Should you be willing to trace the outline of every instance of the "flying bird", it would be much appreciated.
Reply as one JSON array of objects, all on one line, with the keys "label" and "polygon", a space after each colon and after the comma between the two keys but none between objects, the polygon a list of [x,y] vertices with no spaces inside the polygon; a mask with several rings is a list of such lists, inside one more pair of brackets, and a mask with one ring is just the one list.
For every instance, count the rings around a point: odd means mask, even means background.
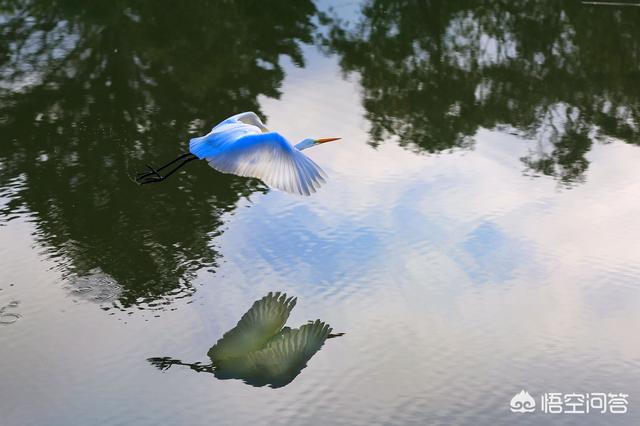
[{"label": "flying bird", "polygon": [[[221,172],[260,179],[269,186],[294,194],[309,195],[314,192],[325,182],[326,174],[317,164],[300,151],[328,142],[340,139],[336,138],[305,139],[294,146],[279,133],[270,131],[254,112],[245,112],[230,117],[214,127],[207,135],[191,139],[189,145],[190,152],[182,155],[157,169],[147,165],[150,171],[139,174],[136,180],[140,184],[145,184],[163,181],[187,163],[197,159],[205,159],[211,167]],[[166,173],[159,173],[177,163],[179,164]]]},{"label": "flying bird", "polygon": [[331,334],[332,328],[321,320],[311,321],[297,329],[284,326],[292,309],[296,303],[296,299],[280,292],[269,293],[255,303],[242,317],[236,326],[227,332],[210,349],[207,354],[211,361],[210,366],[199,363],[187,363],[167,357],[151,358],[147,360],[160,369],[165,370],[174,365],[185,365],[198,372],[213,373],[218,379],[242,379],[248,384],[255,386],[269,385],[274,388],[285,386],[297,376],[311,358],[323,345],[326,339],[340,336],[344,333]]}]

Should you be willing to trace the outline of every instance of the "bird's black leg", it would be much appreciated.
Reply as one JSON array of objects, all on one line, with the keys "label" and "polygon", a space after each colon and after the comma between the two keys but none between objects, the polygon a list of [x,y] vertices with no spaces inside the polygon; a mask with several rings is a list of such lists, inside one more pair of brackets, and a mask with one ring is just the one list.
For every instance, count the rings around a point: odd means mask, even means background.
[{"label": "bird's black leg", "polygon": [[149,172],[137,173],[137,179],[142,179],[148,176],[155,175],[161,178],[159,171],[163,170],[169,166],[182,159],[190,157],[196,157],[190,153],[185,153],[173,160],[157,169],[154,168],[147,163],[147,168],[151,171]]},{"label": "bird's black leg", "polygon": [[[190,153],[182,155],[157,169],[155,169],[149,165],[146,166],[150,169],[150,172],[141,173],[137,175],[136,181],[140,184],[146,184],[150,183],[159,182],[165,179],[174,173],[179,169],[189,162],[194,160],[198,158],[198,157]],[[184,160],[180,164],[167,173],[162,176],[159,172],[165,169],[180,160]]]}]

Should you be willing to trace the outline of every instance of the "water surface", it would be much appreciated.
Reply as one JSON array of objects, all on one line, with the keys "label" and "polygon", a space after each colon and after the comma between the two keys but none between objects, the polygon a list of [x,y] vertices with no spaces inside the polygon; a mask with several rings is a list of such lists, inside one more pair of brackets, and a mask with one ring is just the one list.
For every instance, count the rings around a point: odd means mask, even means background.
[{"label": "water surface", "polygon": [[[220,4],[203,0],[166,8],[149,1],[87,7],[73,3],[0,2],[0,359],[0,412],[2,425],[131,424],[536,424],[638,424],[640,283],[640,171],[640,7],[590,6],[575,2],[411,2],[375,1],[335,3],[300,1],[267,8],[246,2]],[[160,185],[137,186],[130,177],[147,163],[160,164],[183,151],[189,138],[203,133],[228,115],[252,109],[293,142],[306,137],[343,136],[343,141],[306,151],[331,177],[318,193],[306,199],[267,189],[260,181],[221,174],[198,162]],[[208,362],[207,351],[255,301],[271,291],[283,291],[299,299],[289,323],[320,319],[346,335],[327,341],[295,379],[282,388],[254,387],[176,365],[161,373],[147,358],[169,357],[191,363]],[[627,415],[512,414],[508,402],[523,388],[536,397],[545,392],[622,392],[630,395]]]}]

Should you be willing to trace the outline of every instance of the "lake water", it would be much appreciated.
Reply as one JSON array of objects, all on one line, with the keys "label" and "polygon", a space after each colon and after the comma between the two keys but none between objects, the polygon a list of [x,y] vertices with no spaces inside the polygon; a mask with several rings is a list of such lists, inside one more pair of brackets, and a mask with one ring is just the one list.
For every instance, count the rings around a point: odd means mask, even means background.
[{"label": "lake water", "polygon": [[[640,167],[640,7],[556,2],[348,2],[218,3],[201,0],[163,7],[152,1],[91,4],[0,1],[0,416],[0,425],[141,425],[598,424],[640,424]],[[305,151],[330,176],[326,185],[309,198],[267,189],[260,181],[222,174],[197,161],[163,183],[138,187],[130,178],[147,163],[160,164],[185,151],[188,141],[232,114],[251,109],[271,127],[295,142],[306,137],[342,136],[343,140]],[[318,318],[345,335],[327,341],[292,382],[279,388],[253,386],[176,364],[161,372],[148,358],[169,357],[185,364],[208,363],[207,351],[254,302],[273,290],[299,298],[287,324],[293,327]],[[552,393],[626,393],[627,413],[552,414],[543,412],[540,397]],[[511,413],[510,400],[523,389],[538,403],[534,413]]]}]

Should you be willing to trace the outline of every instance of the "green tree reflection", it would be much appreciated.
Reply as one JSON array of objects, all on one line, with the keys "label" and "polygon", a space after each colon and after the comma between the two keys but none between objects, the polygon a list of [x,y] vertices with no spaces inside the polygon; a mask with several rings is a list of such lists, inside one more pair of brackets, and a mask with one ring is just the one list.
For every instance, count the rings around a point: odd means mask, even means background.
[{"label": "green tree reflection", "polygon": [[630,7],[588,6],[576,1],[559,2],[461,1],[405,1],[369,0],[361,7],[361,19],[355,24],[344,23],[335,17],[328,19],[330,30],[323,42],[327,49],[340,55],[343,71],[359,73],[363,90],[363,102],[371,128],[371,143],[375,145],[390,136],[398,137],[401,144],[421,151],[434,152],[470,145],[470,137],[480,128],[506,128],[528,138],[537,138],[541,146],[521,161],[536,173],[551,175],[567,183],[580,181],[589,164],[585,156],[593,142],[618,138],[632,144],[640,144],[640,23],[640,10]]},{"label": "green tree reflection", "polygon": [[284,73],[278,59],[288,55],[297,65],[304,65],[299,43],[311,41],[315,6],[309,1],[275,3],[264,9],[259,1],[221,2],[202,0],[161,5],[155,1],[124,1],[89,3],[69,0],[58,2],[0,0],[0,130],[3,140],[0,146],[0,184],[9,200],[0,214],[5,219],[21,210],[28,211],[37,229],[37,238],[51,257],[56,258],[63,272],[83,274],[97,267],[125,286],[120,301],[124,306],[143,301],[150,302],[164,296],[189,294],[191,277],[200,267],[215,267],[217,255],[210,238],[220,232],[221,214],[233,210],[239,198],[261,188],[258,183],[210,173],[198,167],[161,187],[137,187],[128,175],[144,165],[139,161],[159,162],[178,153],[192,135],[201,134],[228,114],[249,109],[260,113],[257,96],[278,97]]}]

